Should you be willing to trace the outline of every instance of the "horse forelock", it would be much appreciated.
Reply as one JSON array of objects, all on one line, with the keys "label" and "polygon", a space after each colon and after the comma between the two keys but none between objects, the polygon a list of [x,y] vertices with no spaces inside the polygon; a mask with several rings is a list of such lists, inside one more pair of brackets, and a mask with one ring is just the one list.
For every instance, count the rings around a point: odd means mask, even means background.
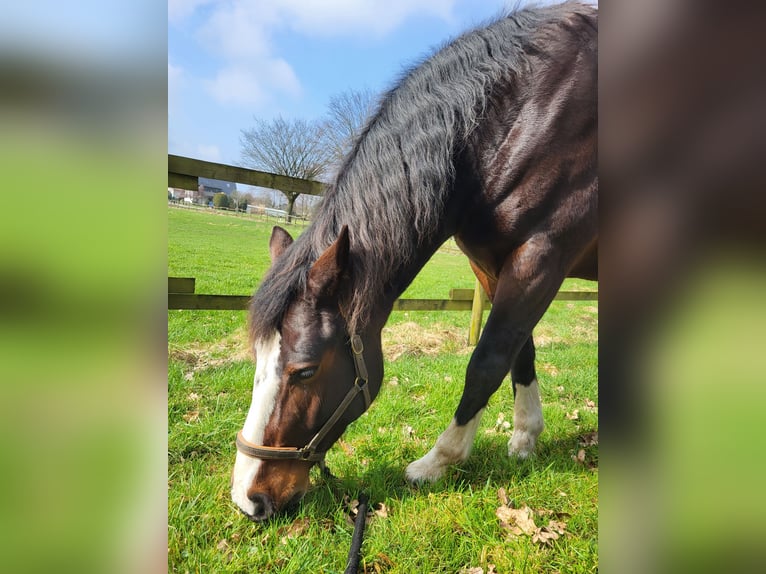
[{"label": "horse forelock", "polygon": [[249,317],[251,344],[259,340],[268,339],[273,332],[280,332],[284,316],[290,305],[305,288],[309,266],[312,260],[312,254],[300,249],[301,245],[306,242],[300,239],[292,244],[281,257],[274,262],[251,299]]}]

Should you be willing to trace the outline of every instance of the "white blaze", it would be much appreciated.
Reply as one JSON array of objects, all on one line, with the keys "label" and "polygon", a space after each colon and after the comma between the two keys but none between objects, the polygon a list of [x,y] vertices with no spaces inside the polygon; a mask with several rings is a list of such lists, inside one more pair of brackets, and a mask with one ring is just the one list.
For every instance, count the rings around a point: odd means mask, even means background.
[{"label": "white blaze", "polygon": [[[256,360],[256,367],[251,405],[242,432],[244,438],[253,444],[261,445],[266,427],[273,411],[279,388],[279,359],[281,348],[281,338],[279,333],[275,332],[272,338],[256,342],[255,346]],[[246,513],[251,516],[254,512],[254,503],[248,499],[247,493],[259,469],[261,461],[237,452],[232,478],[232,500]]]}]

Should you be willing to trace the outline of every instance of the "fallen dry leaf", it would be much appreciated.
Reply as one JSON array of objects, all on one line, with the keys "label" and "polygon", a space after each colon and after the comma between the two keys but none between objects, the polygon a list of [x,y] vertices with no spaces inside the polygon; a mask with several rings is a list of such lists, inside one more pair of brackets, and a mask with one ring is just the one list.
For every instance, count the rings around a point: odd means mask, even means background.
[{"label": "fallen dry leaf", "polygon": [[559,534],[554,531],[552,531],[545,527],[543,527],[538,529],[532,536],[532,542],[547,545],[552,545],[552,541],[559,538]]},{"label": "fallen dry leaf", "polygon": [[277,530],[277,534],[280,538],[281,544],[286,545],[289,539],[293,539],[301,535],[309,528],[311,521],[308,517],[304,517],[295,521],[289,525],[284,526]]},{"label": "fallen dry leaf", "polygon": [[189,423],[191,423],[196,422],[199,418],[199,412],[198,410],[194,410],[182,415],[182,418]]},{"label": "fallen dry leaf", "polygon": [[532,536],[532,540],[534,543],[538,543],[546,545],[552,545],[552,541],[557,539],[566,532],[566,523],[560,521],[550,520],[547,526],[538,528]]},{"label": "fallen dry leaf", "polygon": [[[572,516],[569,513],[565,512],[556,512],[552,510],[548,509],[539,509],[535,511],[538,516],[543,517],[552,516],[558,518],[568,518]],[[566,523],[561,523],[564,524]]]},{"label": "fallen dry leaf", "polygon": [[[368,503],[367,512],[367,520],[368,524],[373,518],[388,518],[389,514],[389,509],[385,503],[381,502],[373,504]],[[345,494],[344,499],[344,504],[347,510],[347,519],[349,523],[353,525],[358,512],[359,501],[356,499],[351,500],[349,496]]]},{"label": "fallen dry leaf", "polygon": [[576,462],[584,464],[585,460],[585,450],[580,448],[576,455],[571,456]]},{"label": "fallen dry leaf", "polygon": [[541,364],[541,369],[552,377],[556,377],[559,373],[559,372],[558,368],[554,365],[546,363],[542,365]]},{"label": "fallen dry leaf", "polygon": [[598,431],[592,431],[584,434],[579,437],[579,445],[586,447],[591,446],[598,445]]},{"label": "fallen dry leaf", "polygon": [[512,535],[518,536],[522,534],[530,535],[536,531],[537,527],[533,519],[533,512],[526,504],[519,508],[511,508],[504,505],[497,508],[496,515],[499,518],[501,527],[509,530]]},{"label": "fallen dry leaf", "polygon": [[388,508],[383,502],[373,505],[372,509],[375,516],[383,518],[388,518]]},{"label": "fallen dry leaf", "polygon": [[483,568],[479,567],[472,567],[468,568],[464,568],[459,571],[459,574],[484,574],[484,572]]},{"label": "fallen dry leaf", "polygon": [[494,430],[498,432],[506,431],[511,428],[511,423],[505,419],[505,415],[501,411],[498,415],[497,421],[496,419]]},{"label": "fallen dry leaf", "polygon": [[570,420],[578,420],[579,418],[579,409],[574,409],[571,413],[567,413],[566,412],[565,417]]},{"label": "fallen dry leaf", "polygon": [[187,396],[187,400],[192,401],[196,401],[201,397],[196,392],[192,392]]},{"label": "fallen dry leaf", "polygon": [[551,531],[554,531],[562,535],[565,533],[566,527],[566,523],[561,521],[550,520],[548,526]]},{"label": "fallen dry leaf", "polygon": [[[546,545],[551,545],[553,540],[557,539],[566,532],[566,522],[559,519],[571,516],[565,512],[557,512],[547,509],[541,509],[533,510],[525,504],[520,508],[513,508],[508,501],[508,495],[504,488],[499,488],[498,497],[502,505],[496,509],[496,514],[500,521],[500,526],[509,531],[509,535],[513,537],[524,535],[531,536],[533,542]],[[534,523],[534,515],[541,516],[552,516],[557,519],[549,519],[547,526],[539,527]]]},{"label": "fallen dry leaf", "polygon": [[223,539],[218,542],[216,547],[218,551],[222,552],[224,555],[224,563],[230,563],[234,556],[232,551],[229,546],[227,539]]},{"label": "fallen dry leaf", "polygon": [[362,565],[364,574],[369,574],[371,573],[380,574],[387,571],[393,567],[393,561],[388,556],[381,552],[371,561],[363,561]]}]

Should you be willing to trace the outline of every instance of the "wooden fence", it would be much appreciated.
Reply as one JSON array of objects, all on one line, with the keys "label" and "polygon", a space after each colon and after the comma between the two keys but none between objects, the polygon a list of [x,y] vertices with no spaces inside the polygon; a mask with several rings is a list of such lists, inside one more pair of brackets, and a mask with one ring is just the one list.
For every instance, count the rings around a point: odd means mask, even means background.
[{"label": "wooden fence", "polygon": [[168,187],[192,190],[198,190],[198,178],[202,177],[274,189],[290,193],[298,193],[310,195],[323,195],[326,187],[322,182],[307,180],[264,172],[256,170],[168,154]]},{"label": "wooden fence", "polygon": [[[198,188],[198,176],[274,189],[287,192],[314,195],[323,195],[326,186],[320,182],[288,177],[250,169],[194,159],[168,154],[168,187],[194,190]],[[479,338],[483,313],[491,305],[478,280],[474,289],[451,289],[448,299],[399,299],[395,302],[393,311],[472,311],[469,332],[469,344],[475,345]],[[230,295],[200,294],[195,292],[195,278],[168,277],[168,310],[248,310],[250,295]],[[597,291],[560,291],[554,300],[578,301],[599,299]]]},{"label": "wooden fence", "polygon": [[[471,311],[471,321],[469,331],[469,344],[474,345],[478,342],[483,314],[492,305],[477,280],[475,289],[450,289],[449,299],[397,299],[394,304],[393,311]],[[200,294],[195,292],[196,286],[195,278],[168,277],[168,310],[224,310],[243,311],[248,309],[251,297],[247,295],[230,295]],[[556,301],[594,301],[598,299],[598,291],[559,291],[555,298]]]}]

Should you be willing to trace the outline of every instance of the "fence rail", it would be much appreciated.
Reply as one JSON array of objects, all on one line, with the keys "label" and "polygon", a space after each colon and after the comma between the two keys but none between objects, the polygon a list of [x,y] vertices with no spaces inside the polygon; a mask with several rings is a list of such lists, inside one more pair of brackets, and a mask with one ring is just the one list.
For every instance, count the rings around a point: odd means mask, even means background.
[{"label": "fence rail", "polygon": [[326,187],[323,183],[311,180],[306,180],[245,168],[168,154],[168,187],[174,187],[182,189],[197,190],[198,186],[198,177],[202,177],[274,189],[290,193],[298,193],[310,195],[323,195]]},{"label": "fence rail", "polygon": [[[475,289],[450,289],[449,299],[397,299],[394,304],[393,311],[472,311],[471,326],[469,330],[469,344],[476,344],[481,328],[481,319],[483,311],[492,306],[478,282]],[[248,309],[251,297],[247,295],[232,295],[200,294],[195,292],[196,278],[168,277],[168,310],[220,310],[239,311]],[[598,291],[559,291],[554,300],[559,301],[597,301]]]}]

